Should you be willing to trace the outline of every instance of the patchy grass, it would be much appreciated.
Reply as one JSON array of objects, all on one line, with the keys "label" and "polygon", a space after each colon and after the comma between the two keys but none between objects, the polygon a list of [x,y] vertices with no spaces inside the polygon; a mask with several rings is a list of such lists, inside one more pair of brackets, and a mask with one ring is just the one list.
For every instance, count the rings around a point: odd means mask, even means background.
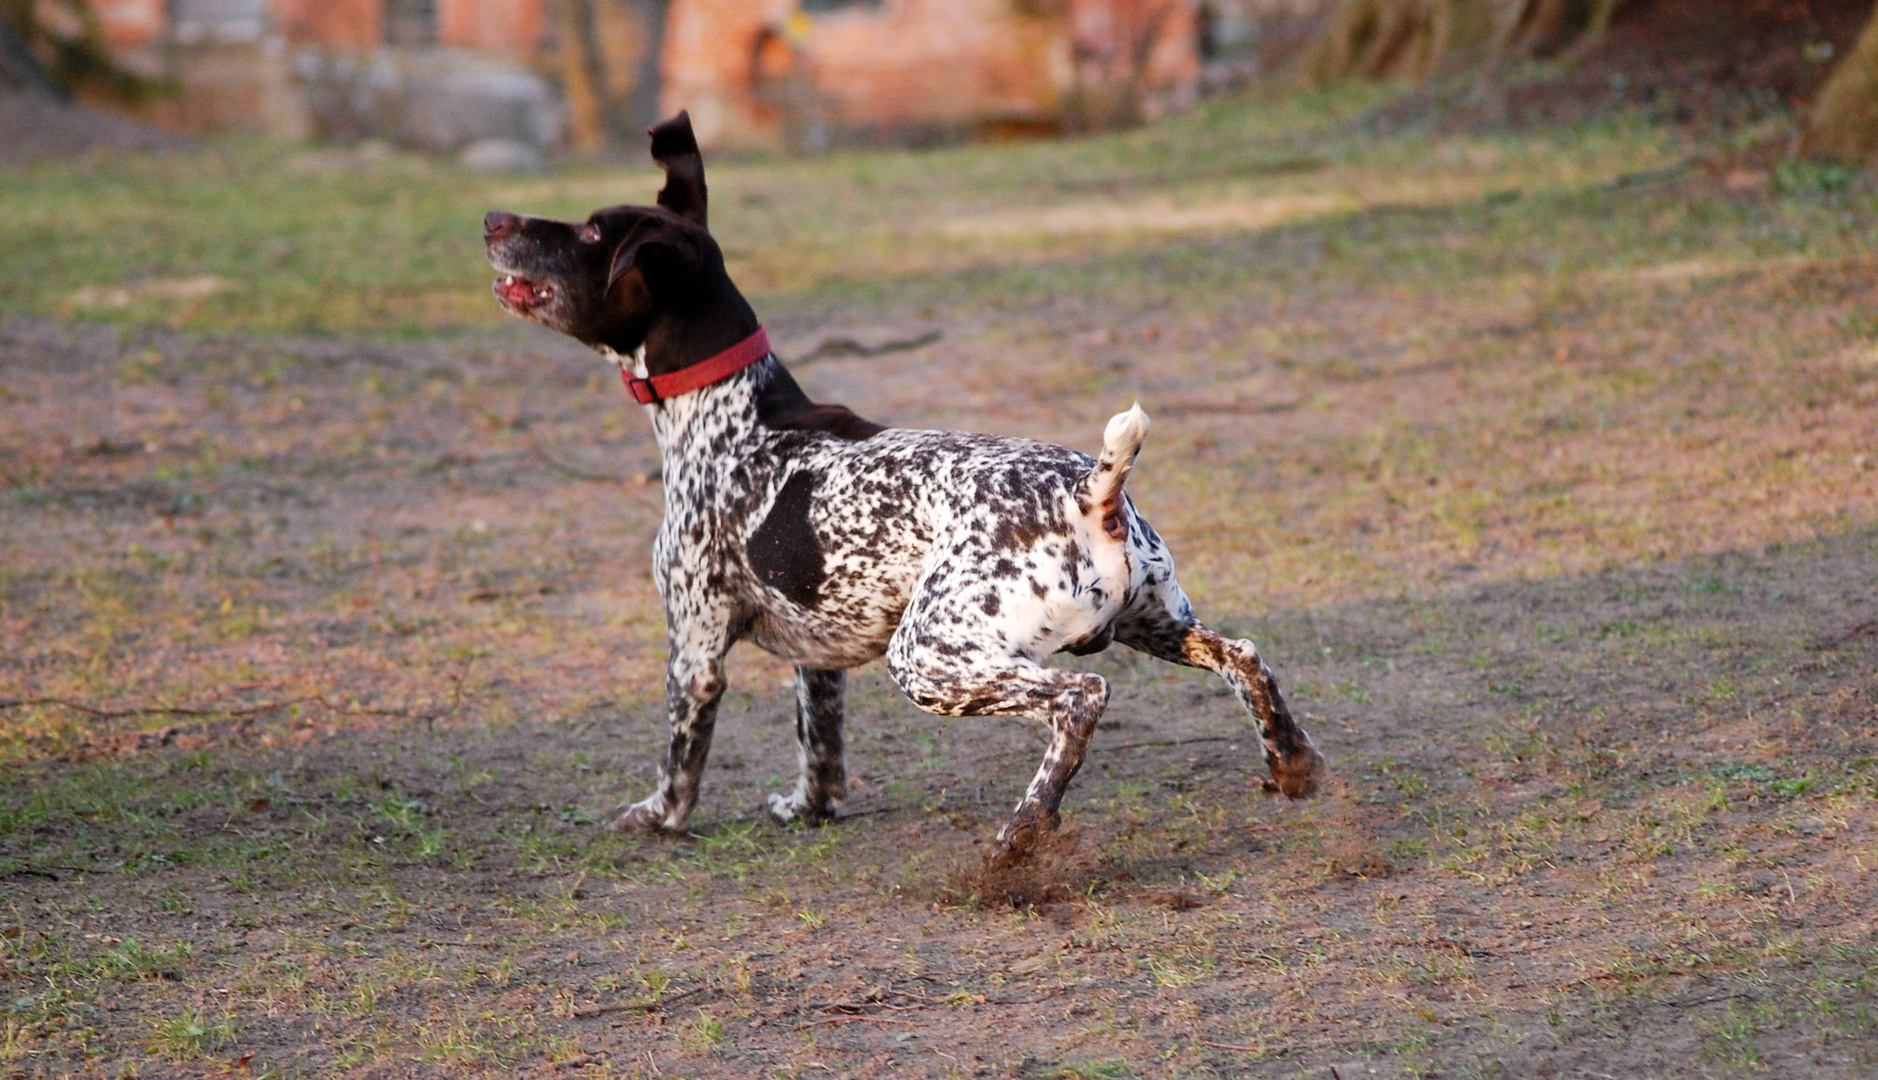
[{"label": "patchy grass", "polygon": [[1031,879],[985,882],[975,856],[1042,752],[1036,733],[999,720],[941,720],[913,711],[875,668],[851,687],[852,818],[818,831],[772,829],[756,809],[792,772],[784,665],[740,650],[694,837],[665,843],[598,834],[597,815],[650,782],[661,742],[662,621],[645,554],[661,508],[648,433],[591,356],[494,318],[475,223],[490,205],[566,215],[655,188],[642,168],[497,181],[414,160],[231,147],[199,157],[40,166],[0,177],[28,238],[0,255],[10,315],[0,327],[0,699],[0,1072],[499,1075],[556,1068],[578,1075],[1329,1075],[1618,1073],[1867,1075],[1873,1067],[1878,768],[1878,368],[1873,194],[1865,178],[1785,164],[1762,190],[1729,191],[1723,166],[1764,131],[1693,137],[1631,117],[1531,132],[1411,138],[1348,123],[1375,98],[1351,93],[1281,103],[1229,102],[1128,135],[1068,143],[713,165],[714,222],[766,320],[794,348],[859,325],[939,326],[945,337],[912,353],[806,364],[806,384],[885,422],[998,430],[1091,445],[1105,416],[1138,397],[1158,421],[1132,491],[1179,556],[1206,617],[1259,639],[1336,768],[1332,792],[1303,807],[1259,797],[1253,738],[1221,686],[1117,651],[1089,659],[1117,694],[1066,810],[1080,837]]}]

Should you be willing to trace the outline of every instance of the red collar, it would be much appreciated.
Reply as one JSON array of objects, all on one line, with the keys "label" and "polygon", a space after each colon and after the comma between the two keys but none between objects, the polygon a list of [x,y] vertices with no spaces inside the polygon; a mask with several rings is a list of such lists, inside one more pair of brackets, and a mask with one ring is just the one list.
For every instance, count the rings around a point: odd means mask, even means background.
[{"label": "red collar", "polygon": [[728,349],[702,362],[674,372],[649,378],[638,378],[622,367],[621,373],[624,384],[637,402],[646,405],[694,391],[721,381],[767,357],[771,351],[766,331],[760,327],[754,334]]}]

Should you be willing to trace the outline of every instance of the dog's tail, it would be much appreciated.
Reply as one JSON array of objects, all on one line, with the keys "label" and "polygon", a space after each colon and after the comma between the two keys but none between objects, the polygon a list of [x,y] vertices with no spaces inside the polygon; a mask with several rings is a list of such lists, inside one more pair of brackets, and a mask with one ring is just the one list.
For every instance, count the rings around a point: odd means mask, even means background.
[{"label": "dog's tail", "polygon": [[1104,533],[1119,542],[1127,537],[1126,517],[1122,511],[1122,490],[1150,428],[1149,418],[1137,402],[1127,411],[1111,418],[1104,432],[1104,448],[1096,464],[1082,481],[1081,502],[1092,514],[1099,509]]}]

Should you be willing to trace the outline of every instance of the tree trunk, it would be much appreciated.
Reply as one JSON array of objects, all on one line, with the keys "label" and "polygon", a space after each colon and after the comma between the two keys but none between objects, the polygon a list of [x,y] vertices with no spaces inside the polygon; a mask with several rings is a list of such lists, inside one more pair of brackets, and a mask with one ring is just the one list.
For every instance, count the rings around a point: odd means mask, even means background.
[{"label": "tree trunk", "polygon": [[29,42],[4,21],[0,21],[0,83],[9,89],[62,102],[70,102],[70,92],[53,78],[34,55]]},{"label": "tree trunk", "polygon": [[1325,33],[1308,64],[1309,75],[1319,83],[1350,77],[1373,79],[1402,78],[1419,79],[1477,69],[1490,77],[1505,65],[1545,53],[1571,60],[1602,36],[1621,0],[1591,0],[1587,5],[1560,0],[1338,0]]},{"label": "tree trunk", "polygon": [[1803,147],[1807,155],[1832,158],[1850,162],[1864,162],[1878,159],[1878,12],[1873,12],[1852,48],[1822,88],[1810,115]]},{"label": "tree trunk", "polygon": [[585,0],[559,0],[557,28],[562,87],[567,106],[571,142],[575,149],[589,153],[600,149],[604,138],[604,117],[592,52],[594,33],[591,5]]}]

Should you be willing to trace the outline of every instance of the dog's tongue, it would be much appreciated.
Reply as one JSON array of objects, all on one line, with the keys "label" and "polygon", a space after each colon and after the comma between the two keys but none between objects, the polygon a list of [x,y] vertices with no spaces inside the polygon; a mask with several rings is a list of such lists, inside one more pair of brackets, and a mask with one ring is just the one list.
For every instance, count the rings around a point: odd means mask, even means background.
[{"label": "dog's tongue", "polygon": [[495,284],[496,291],[501,298],[514,306],[528,306],[537,300],[535,285],[526,279],[512,276],[499,279]]}]

